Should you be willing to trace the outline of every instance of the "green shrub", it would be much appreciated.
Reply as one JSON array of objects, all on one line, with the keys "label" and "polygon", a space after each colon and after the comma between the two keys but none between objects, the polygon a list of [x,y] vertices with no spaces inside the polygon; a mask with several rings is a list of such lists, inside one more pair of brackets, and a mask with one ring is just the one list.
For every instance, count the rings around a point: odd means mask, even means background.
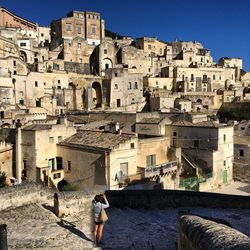
[{"label": "green shrub", "polygon": [[69,183],[66,184],[66,185],[62,187],[62,191],[77,191],[77,187],[76,187],[73,185]]},{"label": "green shrub", "polygon": [[0,188],[7,186],[6,179],[7,181],[7,176],[5,172],[0,171]]}]

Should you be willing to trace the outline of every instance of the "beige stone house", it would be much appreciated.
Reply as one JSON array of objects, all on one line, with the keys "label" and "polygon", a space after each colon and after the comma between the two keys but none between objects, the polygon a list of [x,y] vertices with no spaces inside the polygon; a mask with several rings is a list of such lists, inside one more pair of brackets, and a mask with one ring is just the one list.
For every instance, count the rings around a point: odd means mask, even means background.
[{"label": "beige stone house", "polygon": [[17,178],[20,184],[23,178],[31,181],[42,182],[48,185],[52,185],[56,186],[58,182],[64,178],[64,175],[62,163],[62,158],[58,155],[57,148],[57,144],[68,137],[72,135],[76,132],[75,128],[68,126],[64,124],[33,124],[23,128],[19,128],[16,138],[16,146]]},{"label": "beige stone house", "polygon": [[235,130],[234,139],[234,169],[233,174],[235,179],[238,180],[243,181],[247,181],[248,183],[250,176],[250,125],[249,121],[245,120],[247,121],[242,121],[235,125],[234,132]]},{"label": "beige stone house", "polygon": [[58,155],[63,159],[64,179],[81,189],[97,189],[102,188],[115,189],[124,188],[129,184],[134,182],[143,183],[147,180],[157,181],[162,183],[162,188],[177,188],[178,182],[176,175],[178,163],[179,159],[174,155],[170,157],[167,152],[170,146],[170,142],[168,138],[164,137],[138,138],[135,134],[131,134],[115,132],[111,132],[96,130],[80,130],[74,135],[66,139],[58,144]]},{"label": "beige stone house", "polygon": [[136,104],[140,104],[144,102],[143,93],[143,81],[142,74],[137,73],[137,71],[132,69],[120,68],[112,69],[106,71],[105,79],[103,81],[104,86],[106,95],[106,102],[111,109],[115,109],[122,110],[126,111],[129,106],[134,105],[134,111],[138,110]]},{"label": "beige stone house", "polygon": [[228,126],[210,121],[207,121],[194,124],[186,121],[179,121],[170,125],[166,125],[166,136],[171,137],[171,145],[174,147],[181,147],[182,151],[182,156],[184,164],[191,166],[191,168],[196,169],[196,173],[201,177],[202,181],[200,184],[200,190],[209,190],[231,182],[233,177],[233,167],[234,153],[233,149],[234,139],[233,137],[234,133],[232,126]]}]

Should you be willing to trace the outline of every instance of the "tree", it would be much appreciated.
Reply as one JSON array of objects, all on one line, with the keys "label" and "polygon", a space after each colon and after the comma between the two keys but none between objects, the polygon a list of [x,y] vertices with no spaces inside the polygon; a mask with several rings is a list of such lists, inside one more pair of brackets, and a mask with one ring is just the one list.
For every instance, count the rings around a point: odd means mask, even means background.
[{"label": "tree", "polygon": [[5,172],[0,171],[0,188],[7,186],[6,180],[7,178],[7,176]]}]

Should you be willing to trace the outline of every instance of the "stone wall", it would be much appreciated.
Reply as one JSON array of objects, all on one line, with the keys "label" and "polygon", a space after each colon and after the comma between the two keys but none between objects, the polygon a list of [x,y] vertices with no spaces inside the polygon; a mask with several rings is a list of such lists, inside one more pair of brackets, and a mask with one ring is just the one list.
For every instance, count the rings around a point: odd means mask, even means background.
[{"label": "stone wall", "polygon": [[54,194],[54,211],[56,215],[60,217],[66,215],[82,212],[80,211],[87,211],[91,214],[92,205],[92,201],[95,195],[94,193],[76,192],[60,192]]},{"label": "stone wall", "polygon": [[172,190],[123,190],[119,191],[107,191],[106,193],[111,207],[115,207],[120,208],[128,207],[136,209],[140,208],[151,209],[158,208],[163,209],[169,207],[195,207],[222,208],[250,208],[250,196],[244,196],[230,195],[211,193],[199,192]]},{"label": "stone wall", "polygon": [[250,249],[250,237],[249,237],[238,231],[225,225],[221,224],[192,215],[183,215],[178,218],[178,250],[202,250],[219,249],[242,250]]},{"label": "stone wall", "polygon": [[47,203],[50,199],[52,202],[53,196],[53,191],[49,189],[44,186],[33,183],[25,183],[25,184],[10,187],[2,188],[0,190],[0,211],[7,209],[18,207],[30,204],[39,203]]}]

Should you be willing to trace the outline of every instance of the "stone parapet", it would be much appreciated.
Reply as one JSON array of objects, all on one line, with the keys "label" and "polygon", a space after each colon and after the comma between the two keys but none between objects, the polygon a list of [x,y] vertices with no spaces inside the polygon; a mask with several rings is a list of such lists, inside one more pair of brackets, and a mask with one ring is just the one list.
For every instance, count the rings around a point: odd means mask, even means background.
[{"label": "stone parapet", "polygon": [[218,249],[231,250],[245,250],[250,249],[250,238],[244,234],[236,230],[225,225],[221,224],[192,215],[183,215],[178,217],[178,250],[214,250]]},{"label": "stone parapet", "polygon": [[158,208],[162,209],[172,207],[172,208],[181,207],[191,207],[224,208],[250,208],[250,196],[227,195],[223,194],[200,192],[185,191],[175,190],[123,190],[119,191],[107,191],[106,193],[111,207],[115,207],[120,208],[128,207],[136,209],[142,208],[151,209]]},{"label": "stone parapet", "polygon": [[44,186],[30,182],[20,185],[3,188],[0,189],[0,211],[7,209],[14,208],[30,204],[39,203],[45,203],[49,200],[53,199],[53,191]]}]

